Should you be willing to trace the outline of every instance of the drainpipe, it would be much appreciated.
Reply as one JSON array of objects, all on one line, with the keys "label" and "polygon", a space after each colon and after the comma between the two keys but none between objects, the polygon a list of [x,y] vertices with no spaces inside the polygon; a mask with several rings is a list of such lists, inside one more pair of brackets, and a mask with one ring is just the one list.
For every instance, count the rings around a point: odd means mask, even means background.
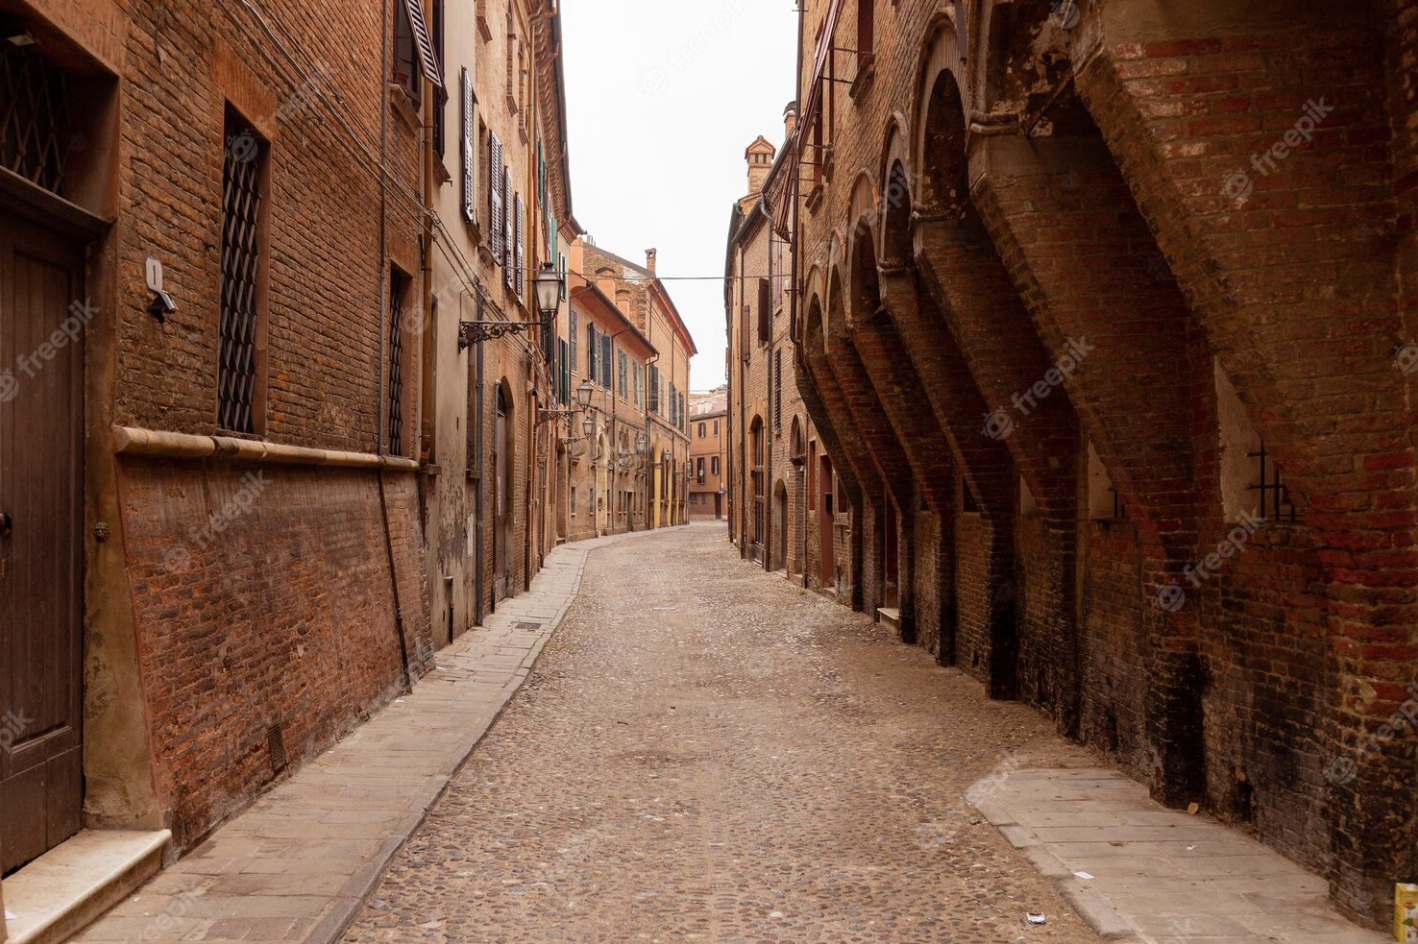
[{"label": "drainpipe", "polygon": [[[484,508],[485,504],[484,473],[485,469],[484,456],[484,355],[483,344],[479,343],[476,347],[475,370],[475,407],[476,411],[475,458],[478,485],[476,491],[475,527],[476,535],[474,560],[475,574],[475,625],[482,625],[484,618],[484,553],[485,533]],[[481,282],[476,282],[475,286],[476,296],[476,320],[484,321],[484,308]]]},{"label": "drainpipe", "polygon": [[[800,300],[801,296],[799,250],[800,243],[799,228],[801,202],[800,195],[802,150],[800,146],[796,148],[795,161],[798,166],[793,171],[791,189],[793,203],[790,250],[792,270],[790,300],[790,327],[795,350],[800,344]],[[799,110],[803,101],[802,91],[805,27],[805,5],[799,6],[797,73],[796,77],[797,99]],[[810,584],[808,561],[809,538],[807,525],[809,504],[813,501],[813,496],[804,495],[803,512],[803,568],[802,585],[806,590]],[[794,133],[801,139],[802,127],[800,122]],[[804,422],[805,447],[809,425]],[[804,488],[807,480],[813,475],[803,475]]]},{"label": "drainpipe", "polygon": [[[746,361],[744,354],[748,350],[749,340],[746,336],[741,336],[738,370],[740,379],[739,387],[740,395],[739,452],[740,480],[744,485],[744,500],[740,502],[740,543],[741,559],[748,559],[750,552],[750,537],[748,529],[750,479],[748,478],[747,467],[745,428],[746,420]],[[741,329],[746,329],[742,315],[746,290],[744,276],[744,250],[740,246],[736,281],[739,288],[739,295],[735,313]]]},{"label": "drainpipe", "polygon": [[[388,439],[388,412],[387,408],[389,324],[388,317],[391,310],[390,295],[389,265],[385,258],[387,251],[387,183],[388,179],[387,156],[389,97],[389,30],[385,28],[382,32],[382,107],[381,111],[380,238],[378,262],[380,268],[379,331],[380,344],[379,396],[377,406],[379,421],[377,452],[386,455]],[[399,643],[405,692],[411,691],[412,683],[407,644],[405,637],[385,485],[385,470],[381,469],[376,474],[387,559],[390,573],[394,629]],[[382,6],[385,24],[389,23],[391,11],[387,0]]]},{"label": "drainpipe", "polygon": [[[775,534],[772,506],[774,498],[773,457],[776,432],[773,422],[775,405],[775,381],[774,344],[771,330],[772,302],[770,293],[769,310],[766,315],[770,329],[769,345],[766,349],[767,367],[767,396],[764,445],[765,479],[763,484],[765,489],[764,556],[763,564],[765,572],[773,572],[772,563]],[[768,276],[771,290],[774,275],[772,246],[773,234],[773,219],[764,209],[763,214],[767,217],[768,237]]]}]

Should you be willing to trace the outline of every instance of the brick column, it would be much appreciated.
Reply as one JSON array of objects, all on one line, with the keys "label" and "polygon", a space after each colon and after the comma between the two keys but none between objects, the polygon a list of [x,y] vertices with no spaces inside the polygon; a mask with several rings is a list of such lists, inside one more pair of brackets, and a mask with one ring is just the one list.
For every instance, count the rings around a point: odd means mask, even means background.
[{"label": "brick column", "polygon": [[[1329,784],[1331,889],[1340,906],[1376,925],[1391,908],[1392,882],[1412,879],[1417,839],[1411,786],[1415,738],[1382,738],[1382,727],[1408,696],[1418,613],[1414,438],[1409,376],[1395,365],[1394,346],[1405,334],[1406,235],[1395,231],[1401,205],[1411,207],[1413,157],[1399,159],[1406,174],[1395,181],[1392,146],[1412,142],[1404,115],[1392,112],[1407,81],[1385,72],[1413,56],[1413,22],[1386,24],[1374,4],[1337,20],[1329,9],[1263,4],[1238,8],[1223,32],[1191,19],[1129,18],[1126,3],[1101,9],[1075,69],[1077,87],[1133,191],[1147,195],[1141,210],[1305,517],[1324,565],[1328,676],[1316,689],[1328,695],[1327,755],[1311,761],[1308,777],[1336,764],[1344,769]],[[1385,9],[1394,16],[1412,3],[1390,3]]]},{"label": "brick column", "polygon": [[[937,210],[919,213],[914,235],[916,265],[924,285],[945,322],[989,410],[971,436],[1002,441],[1037,500],[1063,564],[1063,576],[1053,584],[1056,597],[1047,604],[1060,633],[1054,642],[1058,657],[1050,668],[1060,674],[1063,688],[1057,708],[1061,730],[1072,735],[1077,729],[1079,672],[1075,604],[1076,530],[1078,489],[1077,458],[1078,424],[1066,390],[1051,381],[1055,368],[983,227],[974,219],[947,218]],[[1007,571],[1011,587],[1017,581],[1012,558]],[[1017,483],[1010,483],[1010,508],[1016,500]],[[1003,527],[995,529],[996,543],[1006,537]],[[991,660],[1000,672],[1007,671],[1004,661]],[[1003,560],[991,562],[993,568],[1004,566]],[[1008,595],[1011,608],[1018,592]],[[996,617],[1004,615],[1004,600]]]}]

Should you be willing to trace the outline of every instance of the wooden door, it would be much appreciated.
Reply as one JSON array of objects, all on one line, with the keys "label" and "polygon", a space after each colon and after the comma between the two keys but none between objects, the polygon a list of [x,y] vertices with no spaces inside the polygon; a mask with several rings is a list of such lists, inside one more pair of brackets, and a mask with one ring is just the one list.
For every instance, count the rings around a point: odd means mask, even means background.
[{"label": "wooden door", "polygon": [[83,792],[81,758],[82,582],[83,330],[90,316],[83,294],[83,255],[80,248],[36,225],[0,212],[0,598],[0,844],[0,871],[11,872],[77,833],[80,827]]},{"label": "wooden door", "polygon": [[509,422],[506,399],[500,386],[497,396],[494,443],[495,493],[494,524],[494,600],[501,600],[507,595],[508,579],[509,545],[507,525],[511,517],[511,494],[509,448]]}]

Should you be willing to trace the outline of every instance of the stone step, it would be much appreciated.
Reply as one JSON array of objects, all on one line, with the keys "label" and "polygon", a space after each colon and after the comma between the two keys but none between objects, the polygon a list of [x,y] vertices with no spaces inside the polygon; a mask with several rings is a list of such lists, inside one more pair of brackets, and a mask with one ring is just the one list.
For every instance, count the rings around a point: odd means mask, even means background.
[{"label": "stone step", "polygon": [[163,868],[164,854],[172,837],[170,831],[85,830],[3,880],[4,907],[7,914],[5,944],[58,944],[78,933]]},{"label": "stone step", "polygon": [[878,622],[894,630],[899,630],[900,624],[900,615],[899,608],[893,607],[881,607],[877,609]]}]

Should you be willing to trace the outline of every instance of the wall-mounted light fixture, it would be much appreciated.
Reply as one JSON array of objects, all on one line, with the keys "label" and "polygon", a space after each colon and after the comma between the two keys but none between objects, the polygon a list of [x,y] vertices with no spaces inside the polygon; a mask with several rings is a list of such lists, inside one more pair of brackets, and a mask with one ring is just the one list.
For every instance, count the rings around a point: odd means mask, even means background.
[{"label": "wall-mounted light fixture", "polygon": [[542,263],[534,279],[534,292],[540,316],[538,321],[487,320],[459,321],[459,351],[472,345],[513,334],[520,334],[533,328],[548,329],[553,326],[562,293],[562,277],[555,264],[549,261]]}]

